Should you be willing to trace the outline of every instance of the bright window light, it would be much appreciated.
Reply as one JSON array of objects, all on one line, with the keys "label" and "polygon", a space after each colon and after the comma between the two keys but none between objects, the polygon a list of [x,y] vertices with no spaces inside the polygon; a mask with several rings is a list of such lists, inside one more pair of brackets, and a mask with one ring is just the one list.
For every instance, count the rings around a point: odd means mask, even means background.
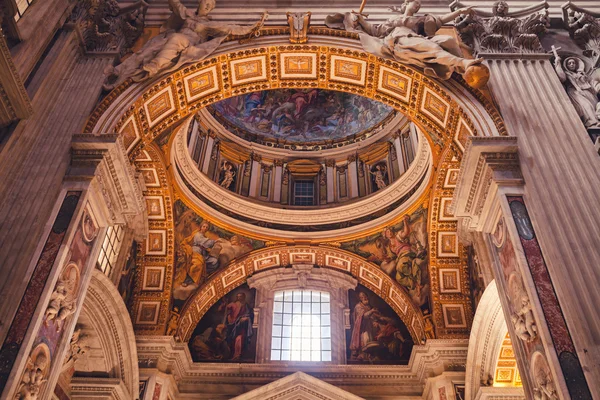
[{"label": "bright window light", "polygon": [[330,297],[329,293],[325,292],[306,290],[289,290],[275,293],[271,350],[271,360],[286,361],[331,361]]}]

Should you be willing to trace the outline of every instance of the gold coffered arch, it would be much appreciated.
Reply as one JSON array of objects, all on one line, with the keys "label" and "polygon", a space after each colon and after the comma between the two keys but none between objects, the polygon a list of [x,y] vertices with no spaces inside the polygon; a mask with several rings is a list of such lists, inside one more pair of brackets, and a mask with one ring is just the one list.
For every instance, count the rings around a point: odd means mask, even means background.
[{"label": "gold coffered arch", "polygon": [[[436,172],[429,198],[429,267],[433,307],[432,311],[437,337],[467,337],[472,318],[472,307],[469,295],[466,253],[458,242],[456,220],[448,213],[464,145],[468,136],[497,136],[506,134],[502,120],[497,111],[479,90],[472,89],[459,79],[436,83],[417,69],[361,51],[359,41],[319,36],[320,45],[288,45],[285,37],[279,38],[281,44],[251,48],[231,42],[223,45],[220,54],[183,68],[154,82],[134,85],[127,81],[108,95],[89,118],[84,131],[98,135],[116,132],[120,134],[132,162],[144,160],[153,152],[151,144],[159,135],[186,117],[217,101],[254,91],[284,88],[320,88],[357,94],[389,105],[401,112],[421,128],[431,145]],[[138,257],[139,277],[133,313],[134,321],[138,321],[141,307],[157,306],[157,317],[153,323],[136,324],[136,329],[145,334],[163,334],[168,320],[173,263],[173,222],[149,220],[150,228],[159,239],[164,238],[164,253],[147,254],[148,244],[142,245]],[[164,263],[167,267],[161,293],[144,291],[144,268]],[[164,194],[171,192],[169,187],[162,187]],[[161,159],[159,169],[166,168]],[[457,315],[463,317],[457,324]]]}]

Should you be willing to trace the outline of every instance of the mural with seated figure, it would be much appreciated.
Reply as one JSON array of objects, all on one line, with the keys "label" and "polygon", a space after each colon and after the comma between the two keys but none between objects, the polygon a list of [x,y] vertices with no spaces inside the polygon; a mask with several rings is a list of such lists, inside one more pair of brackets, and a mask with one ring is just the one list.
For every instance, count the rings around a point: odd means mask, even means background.
[{"label": "mural with seated figure", "polygon": [[359,284],[355,290],[349,290],[350,322],[350,329],[346,330],[347,364],[407,364],[409,359],[413,344],[411,337],[405,325],[388,304],[367,288]]},{"label": "mural with seated figure", "polygon": [[212,224],[198,215],[184,204],[180,199],[174,203],[176,252],[174,281],[173,290],[174,306],[182,307],[184,302],[194,292],[214,273],[221,268],[226,266],[232,260],[258,248],[264,247],[265,242],[251,239],[244,236],[238,235]]}]

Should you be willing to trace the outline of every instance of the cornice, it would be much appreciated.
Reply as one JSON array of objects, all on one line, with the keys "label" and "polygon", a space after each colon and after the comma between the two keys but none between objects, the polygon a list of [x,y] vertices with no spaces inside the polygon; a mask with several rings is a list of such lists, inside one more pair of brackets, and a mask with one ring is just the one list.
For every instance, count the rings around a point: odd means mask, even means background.
[{"label": "cornice", "polygon": [[400,386],[405,391],[420,395],[425,382],[431,376],[438,375],[444,371],[463,371],[466,363],[468,340],[451,340],[431,339],[424,345],[414,346],[408,365],[336,365],[312,363],[308,364],[281,364],[193,363],[187,343],[178,343],[171,337],[139,336],[136,338],[140,364],[140,368],[157,370],[164,373],[171,373],[178,384],[180,393],[193,392],[208,384],[227,385],[234,385],[250,379],[258,385],[266,384],[300,370],[325,381],[338,381],[343,378],[345,384],[353,386]]}]

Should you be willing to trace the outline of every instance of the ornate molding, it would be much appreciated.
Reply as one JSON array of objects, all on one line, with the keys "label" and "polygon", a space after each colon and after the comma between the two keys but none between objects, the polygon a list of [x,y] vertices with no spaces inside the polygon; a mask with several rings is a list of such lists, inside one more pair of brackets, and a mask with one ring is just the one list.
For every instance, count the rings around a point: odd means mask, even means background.
[{"label": "ornate molding", "polygon": [[20,119],[24,119],[33,114],[33,109],[31,105],[30,100],[19,74],[13,62],[11,54],[1,29],[0,30],[0,127],[6,126]]},{"label": "ornate molding", "polygon": [[176,343],[171,337],[147,336],[138,336],[137,339],[140,368],[153,369],[173,375],[178,385],[179,393],[193,393],[206,389],[206,385],[218,385],[225,390],[244,381],[252,380],[257,385],[265,385],[300,370],[326,382],[334,383],[339,381],[350,382],[355,389],[370,390],[393,391],[394,396],[401,392],[420,397],[428,377],[439,375],[440,371],[451,370],[464,370],[467,352],[467,340],[449,340],[431,339],[426,345],[415,345],[408,365],[379,365],[375,366],[363,365],[347,365],[305,366],[278,364],[229,364],[217,363],[205,364],[192,362],[191,356],[187,343]]},{"label": "ornate molding", "polygon": [[[540,42],[540,37],[546,32],[550,24],[547,1],[543,1],[538,4],[511,13],[506,1],[497,1],[493,6],[491,12],[475,9],[473,15],[460,16],[455,21],[455,25],[463,42],[469,46],[476,55],[506,53],[514,54],[529,53],[546,53]],[[453,11],[465,6],[457,0],[449,6]]]},{"label": "ornate molding", "polygon": [[468,141],[464,154],[452,202],[452,206],[455,216],[463,218],[460,228],[480,230],[484,228],[478,222],[486,220],[482,217],[485,209],[489,208],[492,190],[499,185],[520,185],[524,183],[520,168],[516,137],[471,137]]},{"label": "ornate molding", "polygon": [[133,4],[122,8],[116,0],[102,0],[98,1],[84,0],[78,2],[71,15],[70,19],[75,28],[84,50],[88,53],[114,53],[118,55],[123,55],[131,49],[136,41],[141,35],[144,29],[145,15],[148,5],[145,1],[140,0]]},{"label": "ornate molding", "polygon": [[284,224],[319,225],[346,221],[349,217],[356,218],[376,212],[388,205],[393,204],[409,193],[423,178],[429,170],[432,162],[430,149],[425,138],[420,139],[416,157],[406,173],[392,184],[385,189],[354,203],[326,209],[298,210],[288,210],[255,203],[250,200],[242,198],[224,190],[217,184],[199,171],[189,153],[186,142],[187,122],[177,133],[172,147],[171,156],[173,164],[177,166],[174,172],[178,182],[189,184],[196,192],[201,194],[207,201],[242,216],[260,220],[271,223]]}]

